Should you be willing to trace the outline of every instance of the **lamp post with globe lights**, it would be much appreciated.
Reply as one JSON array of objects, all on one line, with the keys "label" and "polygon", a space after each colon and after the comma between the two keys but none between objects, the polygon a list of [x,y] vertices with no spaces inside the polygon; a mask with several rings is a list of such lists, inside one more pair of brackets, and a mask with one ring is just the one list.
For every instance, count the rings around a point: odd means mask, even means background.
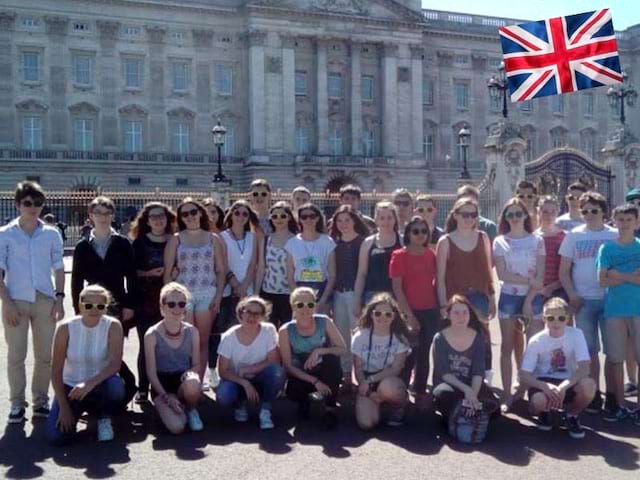
[{"label": "lamp post with globe lights", "polygon": [[214,126],[212,130],[213,140],[214,145],[217,147],[217,172],[214,176],[213,183],[230,183],[230,179],[225,176],[222,171],[221,160],[222,146],[223,148],[225,142],[226,128],[220,124],[220,120],[218,120],[217,125]]},{"label": "lamp post with globe lights", "polygon": [[629,107],[633,107],[638,94],[634,87],[631,85],[626,83],[627,79],[627,74],[623,72],[622,75],[623,79],[623,83],[619,85],[610,87],[607,92],[607,97],[612,108],[619,110],[620,114],[620,123],[624,126],[626,121],[625,110],[625,102]]},{"label": "lamp post with globe lights", "polygon": [[466,124],[463,125],[458,134],[459,142],[459,146],[462,150],[463,167],[459,177],[460,180],[470,180],[471,176],[468,170],[467,165],[467,150],[469,146],[470,141],[471,133]]}]

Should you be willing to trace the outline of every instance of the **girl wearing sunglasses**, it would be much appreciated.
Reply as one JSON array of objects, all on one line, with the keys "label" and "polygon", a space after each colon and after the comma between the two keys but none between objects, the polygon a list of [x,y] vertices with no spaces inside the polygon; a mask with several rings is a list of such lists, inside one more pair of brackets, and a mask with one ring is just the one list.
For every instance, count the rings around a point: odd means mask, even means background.
[{"label": "girl wearing sunglasses", "polygon": [[[533,234],[528,211],[523,201],[517,198],[513,198],[506,203],[501,214],[499,224],[499,236],[494,240],[493,251],[497,274],[501,284],[501,291],[498,308],[502,341],[500,366],[503,389],[502,401],[505,409],[509,409],[517,398],[511,395],[513,367],[511,357],[516,343],[522,345],[523,333],[521,322],[525,299],[530,289],[542,289],[544,277],[545,255],[545,246],[542,238]],[[522,359],[522,349],[516,350],[516,365],[520,366]]]},{"label": "girl wearing sunglasses", "polygon": [[409,333],[402,312],[391,295],[387,292],[378,294],[367,304],[359,321],[359,326],[352,338],[351,351],[353,353],[354,371],[358,386],[358,394],[356,400],[356,419],[359,427],[366,430],[374,428],[380,421],[380,412],[382,405],[387,404],[392,407],[392,413],[387,422],[390,426],[401,426],[404,422],[404,407],[407,402],[406,383],[401,379],[408,356],[411,352],[408,339]]},{"label": "girl wearing sunglasses", "polygon": [[147,373],[151,384],[154,405],[163,423],[172,434],[183,433],[187,424],[192,431],[199,431],[203,429],[203,424],[196,408],[201,396],[200,368],[201,356],[198,330],[185,321],[186,311],[190,295],[188,290],[180,283],[170,282],[161,289],[159,302],[162,320],[147,331],[144,341]]},{"label": "girl wearing sunglasses", "polygon": [[323,422],[324,428],[331,429],[337,424],[336,401],[339,387],[343,374],[340,363],[340,356],[347,354],[347,347],[338,329],[329,317],[316,313],[316,295],[310,287],[298,287],[292,292],[290,297],[293,314],[293,320],[282,326],[279,333],[279,343],[283,364],[289,376],[286,391],[288,397],[298,404],[298,414],[301,419],[309,418],[310,400],[322,401],[326,407]]},{"label": "girl wearing sunglasses", "polygon": [[97,433],[98,441],[109,441],[115,438],[110,417],[123,410],[125,403],[125,388],[123,380],[118,374],[122,360],[123,346],[123,327],[117,319],[106,315],[106,311],[112,299],[110,292],[99,285],[91,285],[84,288],[79,295],[79,315],[60,323],[57,327],[53,343],[52,364],[52,381],[55,397],[47,422],[46,436],[53,444],[60,445],[68,443],[75,435],[77,422],[82,414],[87,412],[97,417]]},{"label": "girl wearing sunglasses", "polygon": [[201,203],[187,196],[177,208],[178,232],[169,239],[165,252],[164,261],[165,268],[163,278],[165,285],[172,281],[174,267],[178,272],[176,281],[188,289],[190,296],[185,319],[199,330],[200,358],[204,360],[198,363],[198,372],[201,378],[204,378],[209,348],[209,338],[213,323],[220,308],[225,276],[225,267],[220,236],[210,232],[209,216]]},{"label": "girl wearing sunglasses", "polygon": [[287,276],[287,258],[288,254],[285,248],[286,243],[298,233],[298,226],[288,202],[278,202],[269,209],[270,225],[273,233],[267,236],[258,246],[258,265],[256,277],[256,286],[255,291],[260,292],[260,296],[272,304],[272,311],[270,319],[277,328],[291,319],[291,308],[289,302],[290,289]]},{"label": "girl wearing sunglasses", "polygon": [[413,390],[423,400],[426,393],[427,380],[429,376],[429,350],[435,333],[440,329],[436,288],[436,256],[429,247],[430,230],[428,224],[420,216],[415,216],[407,223],[404,233],[404,247],[393,252],[389,267],[389,275],[392,280],[393,290],[398,303],[405,315],[413,337],[416,342],[414,353],[407,362],[412,365],[415,361],[415,370]]}]

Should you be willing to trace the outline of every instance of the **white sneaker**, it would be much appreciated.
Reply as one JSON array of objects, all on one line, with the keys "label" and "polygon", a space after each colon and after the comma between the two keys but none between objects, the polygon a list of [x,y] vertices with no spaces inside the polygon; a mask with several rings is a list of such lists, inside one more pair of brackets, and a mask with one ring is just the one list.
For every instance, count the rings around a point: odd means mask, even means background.
[{"label": "white sneaker", "polygon": [[196,408],[192,408],[188,413],[188,421],[189,427],[191,431],[202,431],[204,427],[203,423]]},{"label": "white sneaker", "polygon": [[265,430],[274,428],[274,424],[272,420],[271,411],[264,408],[260,410],[259,417],[259,425],[261,429]]},{"label": "white sneaker", "polygon": [[237,422],[247,422],[249,418],[249,415],[245,404],[234,410],[234,417]]},{"label": "white sneaker", "polygon": [[209,370],[209,377],[208,375],[210,385],[212,389],[216,389],[220,383],[220,379],[218,373],[217,368],[215,368]]},{"label": "white sneaker", "polygon": [[113,440],[114,436],[111,420],[110,418],[102,418],[98,419],[97,428],[97,435],[98,441],[103,442],[109,441]]}]

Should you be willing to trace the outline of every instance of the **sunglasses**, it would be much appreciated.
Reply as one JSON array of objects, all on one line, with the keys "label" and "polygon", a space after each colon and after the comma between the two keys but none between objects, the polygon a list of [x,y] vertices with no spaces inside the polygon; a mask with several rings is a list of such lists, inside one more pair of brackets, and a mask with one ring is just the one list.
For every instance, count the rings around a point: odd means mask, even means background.
[{"label": "sunglasses", "polygon": [[249,217],[249,213],[245,211],[235,210],[233,213],[233,215],[237,217],[241,216],[247,218]]},{"label": "sunglasses", "polygon": [[163,213],[164,214],[150,214],[149,217],[150,220],[156,220],[165,219],[166,217],[167,216]]},{"label": "sunglasses", "polygon": [[193,209],[186,211],[183,210],[180,214],[181,217],[183,218],[187,218],[190,216],[195,217],[198,215],[199,211],[197,208],[195,209]]},{"label": "sunglasses", "polygon": [[298,309],[301,309],[305,307],[305,306],[309,308],[309,309],[313,309],[316,305],[316,303],[314,302],[308,302],[306,303],[302,302],[298,302],[293,305]]},{"label": "sunglasses", "polygon": [[461,216],[464,219],[475,219],[478,217],[478,213],[476,212],[457,212],[457,214]]},{"label": "sunglasses", "polygon": [[601,211],[600,209],[595,209],[595,208],[593,209],[583,209],[581,210],[581,214],[584,215],[590,214],[595,215],[599,214]]},{"label": "sunglasses", "polygon": [[374,317],[379,318],[383,316],[387,318],[393,318],[394,316],[394,312],[390,312],[386,311],[384,312],[375,310],[372,312]]},{"label": "sunglasses", "polygon": [[107,305],[105,304],[99,304],[87,303],[83,303],[84,308],[87,310],[91,310],[95,307],[97,310],[102,311],[106,309]]},{"label": "sunglasses", "polygon": [[522,199],[526,198],[528,199],[532,199],[536,197],[536,195],[534,194],[519,194],[518,193],[517,198]]},{"label": "sunglasses", "polygon": [[412,229],[411,232],[414,235],[426,235],[430,232],[429,231],[427,228],[420,228],[422,229],[415,228],[417,229]]},{"label": "sunglasses", "polygon": [[509,212],[505,214],[505,217],[508,219],[512,219],[516,218],[519,219],[525,216],[523,211],[517,211],[515,212]]},{"label": "sunglasses", "polygon": [[427,213],[432,213],[435,209],[432,207],[418,207],[417,210],[418,212],[422,213],[429,212]]},{"label": "sunglasses", "polygon": [[44,204],[44,200],[40,199],[35,199],[37,200],[22,200],[21,205],[28,208],[33,207],[42,207]]},{"label": "sunglasses", "polygon": [[176,307],[176,306],[182,309],[186,307],[187,303],[186,301],[177,301],[179,302],[172,301],[164,302],[164,303],[168,308],[172,309]]},{"label": "sunglasses", "polygon": [[288,214],[284,213],[280,214],[273,214],[271,215],[271,219],[274,220],[279,219],[277,218],[283,219],[283,220],[288,218]]},{"label": "sunglasses", "polygon": [[264,313],[261,311],[255,311],[244,309],[243,310],[243,314],[253,318],[257,318],[263,315]]},{"label": "sunglasses", "polygon": [[314,213],[310,214],[300,214],[299,216],[300,220],[313,220],[317,219],[317,215]]},{"label": "sunglasses", "polygon": [[258,196],[267,197],[269,195],[268,192],[252,192],[252,196],[255,197],[260,197]]},{"label": "sunglasses", "polygon": [[559,321],[560,322],[565,322],[569,319],[566,316],[562,315],[558,316],[545,316],[543,317],[545,322]]},{"label": "sunglasses", "polygon": [[570,201],[574,201],[579,199],[580,198],[571,194],[567,194],[569,195],[566,195],[566,199]]},{"label": "sunglasses", "polygon": [[398,200],[394,202],[395,207],[396,206],[403,207],[407,207],[411,205],[411,202],[407,200],[403,201],[404,200]]}]

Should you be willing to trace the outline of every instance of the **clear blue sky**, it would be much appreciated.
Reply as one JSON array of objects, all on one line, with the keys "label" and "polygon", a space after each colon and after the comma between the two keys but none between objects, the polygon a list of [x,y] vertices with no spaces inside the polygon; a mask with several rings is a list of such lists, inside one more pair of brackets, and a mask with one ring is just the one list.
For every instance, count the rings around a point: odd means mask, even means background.
[{"label": "clear blue sky", "polygon": [[580,13],[605,8],[611,9],[615,30],[623,30],[632,25],[640,24],[640,0],[449,0],[445,2],[432,0],[422,0],[423,8],[511,18],[533,20],[539,20],[553,17]]}]

